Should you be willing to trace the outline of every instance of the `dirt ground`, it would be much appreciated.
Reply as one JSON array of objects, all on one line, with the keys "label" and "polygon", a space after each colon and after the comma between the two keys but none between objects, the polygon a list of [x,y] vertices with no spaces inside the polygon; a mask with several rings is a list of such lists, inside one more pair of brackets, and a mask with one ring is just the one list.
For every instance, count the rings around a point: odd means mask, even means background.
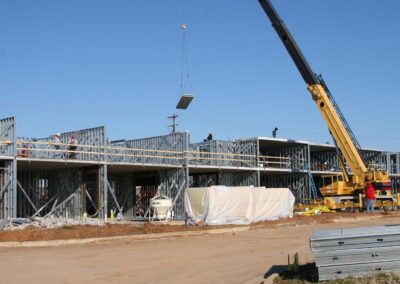
[{"label": "dirt ground", "polygon": [[[0,283],[204,283],[270,283],[271,279],[270,275],[284,268],[287,263],[287,255],[298,252],[302,263],[313,262],[314,258],[309,246],[309,238],[315,229],[339,227],[380,225],[400,223],[400,213],[348,214],[341,213],[310,217],[297,216],[291,219],[269,222],[253,225],[250,230],[241,232],[230,232],[222,234],[173,237],[151,240],[119,241],[109,244],[98,244],[35,248],[0,248],[1,263],[0,268]],[[1,241],[29,239],[58,239],[62,236],[67,238],[100,236],[105,236],[119,234],[144,234],[168,231],[205,230],[209,227],[197,227],[154,225],[128,226],[114,227],[118,224],[101,228],[91,228],[85,227],[51,230],[29,230],[25,232],[1,232]],[[100,230],[96,232],[88,230]]]},{"label": "dirt ground", "polygon": [[[0,232],[0,242],[4,242],[17,241],[17,242],[28,241],[56,240],[104,237],[148,234],[174,232],[187,231],[201,231],[218,228],[222,228],[239,227],[237,226],[191,226],[163,224],[131,222],[133,224],[108,224],[104,226],[83,225],[71,226],[70,225],[54,229],[42,229],[34,227],[29,227],[23,230],[7,231]],[[328,223],[336,220],[345,219],[349,220],[360,217],[365,216],[365,213],[329,213],[315,216],[301,216],[297,215],[292,218],[258,223],[250,225],[253,227],[261,228],[265,226],[269,228],[278,226],[294,224],[300,225],[301,224]],[[380,213],[376,212],[369,215],[377,217],[386,216],[400,216],[400,212]]]}]

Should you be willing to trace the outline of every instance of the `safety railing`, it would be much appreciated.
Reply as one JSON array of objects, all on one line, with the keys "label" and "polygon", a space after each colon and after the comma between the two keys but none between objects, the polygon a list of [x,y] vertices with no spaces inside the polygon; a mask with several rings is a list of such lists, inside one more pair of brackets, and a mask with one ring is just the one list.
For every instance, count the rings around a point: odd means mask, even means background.
[{"label": "safety railing", "polygon": [[75,160],[92,161],[106,161],[113,163],[128,163],[151,164],[157,164],[180,165],[183,159],[182,152],[161,150],[130,148],[123,147],[101,146],[79,144],[57,143],[49,141],[40,141],[18,140],[17,143],[17,156],[22,158],[37,159]]},{"label": "safety railing", "polygon": [[[333,172],[340,171],[340,169],[337,165],[337,163],[333,163],[317,161],[314,160],[311,164],[311,171],[322,171],[326,172],[328,171]],[[346,168],[348,167],[346,164]]]},{"label": "safety railing", "polygon": [[256,159],[257,161],[256,155],[241,154],[235,153],[216,152],[202,151],[186,151],[186,157],[189,161],[189,165],[198,166],[207,166],[230,167],[256,167]]},{"label": "safety railing", "polygon": [[[17,140],[17,157],[21,158],[34,159],[73,160],[89,161],[113,163],[139,164],[146,165],[159,165],[180,166],[186,163],[190,166],[206,166],[257,168],[257,156],[248,154],[202,151],[204,150],[175,151],[155,149],[133,148],[109,145],[105,146],[101,146],[80,144],[74,145],[66,143],[55,143],[51,141],[36,141],[24,139],[26,140]],[[276,156],[258,155],[258,167],[268,169],[288,169],[286,170],[300,169],[297,165],[305,163],[305,161],[299,161],[291,157],[283,156]],[[0,145],[11,142],[5,141],[0,141]]]},{"label": "safety railing", "polygon": [[373,169],[380,171],[387,171],[387,164],[385,163],[380,163],[374,162],[376,163],[370,163],[368,164],[368,168]]},{"label": "safety railing", "polygon": [[189,165],[197,165],[227,167],[256,167],[256,155],[214,152],[192,151],[174,151],[153,149],[130,148],[118,146],[101,146],[78,144],[74,145],[66,143],[55,143],[51,141],[43,141],[17,140],[17,157],[31,159],[77,160],[88,161],[106,161],[110,163],[147,164],[178,165],[183,165],[187,161]]},{"label": "safety railing", "polygon": [[115,163],[131,163],[148,164],[179,165],[183,165],[183,153],[180,151],[173,151],[153,149],[128,148],[124,147],[113,147],[104,147],[107,151],[107,161]]},{"label": "safety railing", "polygon": [[263,168],[267,168],[284,169],[292,169],[292,160],[290,157],[274,156],[259,156],[259,166]]},{"label": "safety railing", "polygon": [[0,155],[3,156],[13,156],[13,150],[12,152],[13,147],[12,146],[13,142],[8,140],[2,140],[4,141],[0,141]]},{"label": "safety railing", "polygon": [[34,159],[66,159],[81,160],[92,161],[102,161],[104,157],[105,152],[104,147],[100,146],[78,144],[56,143],[49,141],[38,141],[22,140],[18,140],[16,144],[17,144],[17,157],[27,158]]}]

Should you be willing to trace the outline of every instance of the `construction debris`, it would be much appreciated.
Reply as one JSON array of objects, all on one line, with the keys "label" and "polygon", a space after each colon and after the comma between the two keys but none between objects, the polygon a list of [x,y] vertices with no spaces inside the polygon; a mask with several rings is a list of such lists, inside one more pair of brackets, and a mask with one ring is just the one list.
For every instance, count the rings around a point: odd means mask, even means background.
[{"label": "construction debris", "polygon": [[103,226],[107,223],[103,220],[96,218],[69,219],[63,218],[36,218],[32,219],[26,218],[15,218],[13,219],[5,219],[0,222],[0,230],[8,231],[17,230],[22,230],[30,226],[38,228],[50,229],[51,228],[58,228],[66,226],[84,225]]},{"label": "construction debris", "polygon": [[304,211],[297,213],[300,215],[311,216],[318,215],[324,213],[335,213],[335,211],[334,210],[330,210],[327,206],[320,205],[318,206],[311,206],[310,208],[306,208]]}]

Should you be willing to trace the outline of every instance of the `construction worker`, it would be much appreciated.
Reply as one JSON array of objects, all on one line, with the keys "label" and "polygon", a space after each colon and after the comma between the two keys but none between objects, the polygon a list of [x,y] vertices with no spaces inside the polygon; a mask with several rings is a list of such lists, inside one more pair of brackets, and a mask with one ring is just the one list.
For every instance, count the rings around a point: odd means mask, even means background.
[{"label": "construction worker", "polygon": [[60,158],[61,156],[61,155],[60,151],[59,151],[61,147],[60,144],[61,143],[60,138],[61,137],[60,133],[55,133],[57,134],[53,135],[53,139],[52,140],[55,152],[54,150],[54,158]]},{"label": "construction worker", "polygon": [[69,140],[68,145],[69,143],[68,148],[69,158],[72,159],[77,159],[77,152],[76,154],[78,144],[75,133],[72,133],[71,139]]},{"label": "construction worker", "polygon": [[371,182],[367,182],[366,189],[365,187],[366,205],[366,211],[369,212],[373,212],[374,210],[374,203],[376,199],[375,195],[375,191],[373,186]]},{"label": "construction worker", "polygon": [[277,131],[279,130],[276,126],[272,131],[272,137],[275,138],[277,137]]}]

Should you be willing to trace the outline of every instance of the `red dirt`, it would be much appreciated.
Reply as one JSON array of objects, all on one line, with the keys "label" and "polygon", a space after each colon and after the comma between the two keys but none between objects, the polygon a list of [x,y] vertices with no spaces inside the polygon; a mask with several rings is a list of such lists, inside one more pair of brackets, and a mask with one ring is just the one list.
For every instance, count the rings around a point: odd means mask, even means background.
[{"label": "red dirt", "polygon": [[[224,228],[239,227],[234,225],[214,226],[192,226],[163,224],[135,223],[130,224],[107,224],[103,226],[84,225],[70,226],[70,225],[59,228],[51,229],[42,229],[34,227],[28,227],[24,230],[6,231],[0,232],[0,242],[13,242],[55,240],[92,238],[118,236],[137,235],[160,233],[204,230],[220,228]],[[339,213],[330,213],[314,216],[306,216],[296,215],[292,218],[257,223],[249,226],[257,228],[264,227],[278,227],[288,225],[325,224],[339,221],[342,219],[351,223],[352,219],[366,218],[370,216],[374,218],[395,217],[400,217],[400,212],[393,212],[387,213],[378,212],[374,213]]]},{"label": "red dirt", "polygon": [[[228,230],[219,234],[203,234],[192,236],[182,236],[140,240],[116,240],[99,244],[94,244],[25,248],[0,248],[1,257],[4,261],[0,264],[1,283],[31,283],[154,283],[259,283],[270,284],[276,272],[286,268],[288,255],[299,254],[301,264],[314,262],[314,255],[310,249],[309,240],[313,232],[318,229],[372,226],[393,224],[399,222],[400,213],[349,214],[340,213],[311,217],[296,216],[290,219],[259,223],[251,226],[251,230],[232,232]],[[136,224],[128,225],[112,225],[102,228],[93,226],[93,230],[107,231],[109,227],[126,234],[142,234],[168,230],[206,230],[211,227],[192,226],[194,227],[145,224]],[[81,227],[74,229],[70,227],[56,230],[35,230],[47,233],[43,236],[49,237],[48,231],[83,232]],[[66,235],[56,234],[58,239]],[[127,228],[137,226],[129,232]],[[97,233],[91,236],[99,236]]]}]

